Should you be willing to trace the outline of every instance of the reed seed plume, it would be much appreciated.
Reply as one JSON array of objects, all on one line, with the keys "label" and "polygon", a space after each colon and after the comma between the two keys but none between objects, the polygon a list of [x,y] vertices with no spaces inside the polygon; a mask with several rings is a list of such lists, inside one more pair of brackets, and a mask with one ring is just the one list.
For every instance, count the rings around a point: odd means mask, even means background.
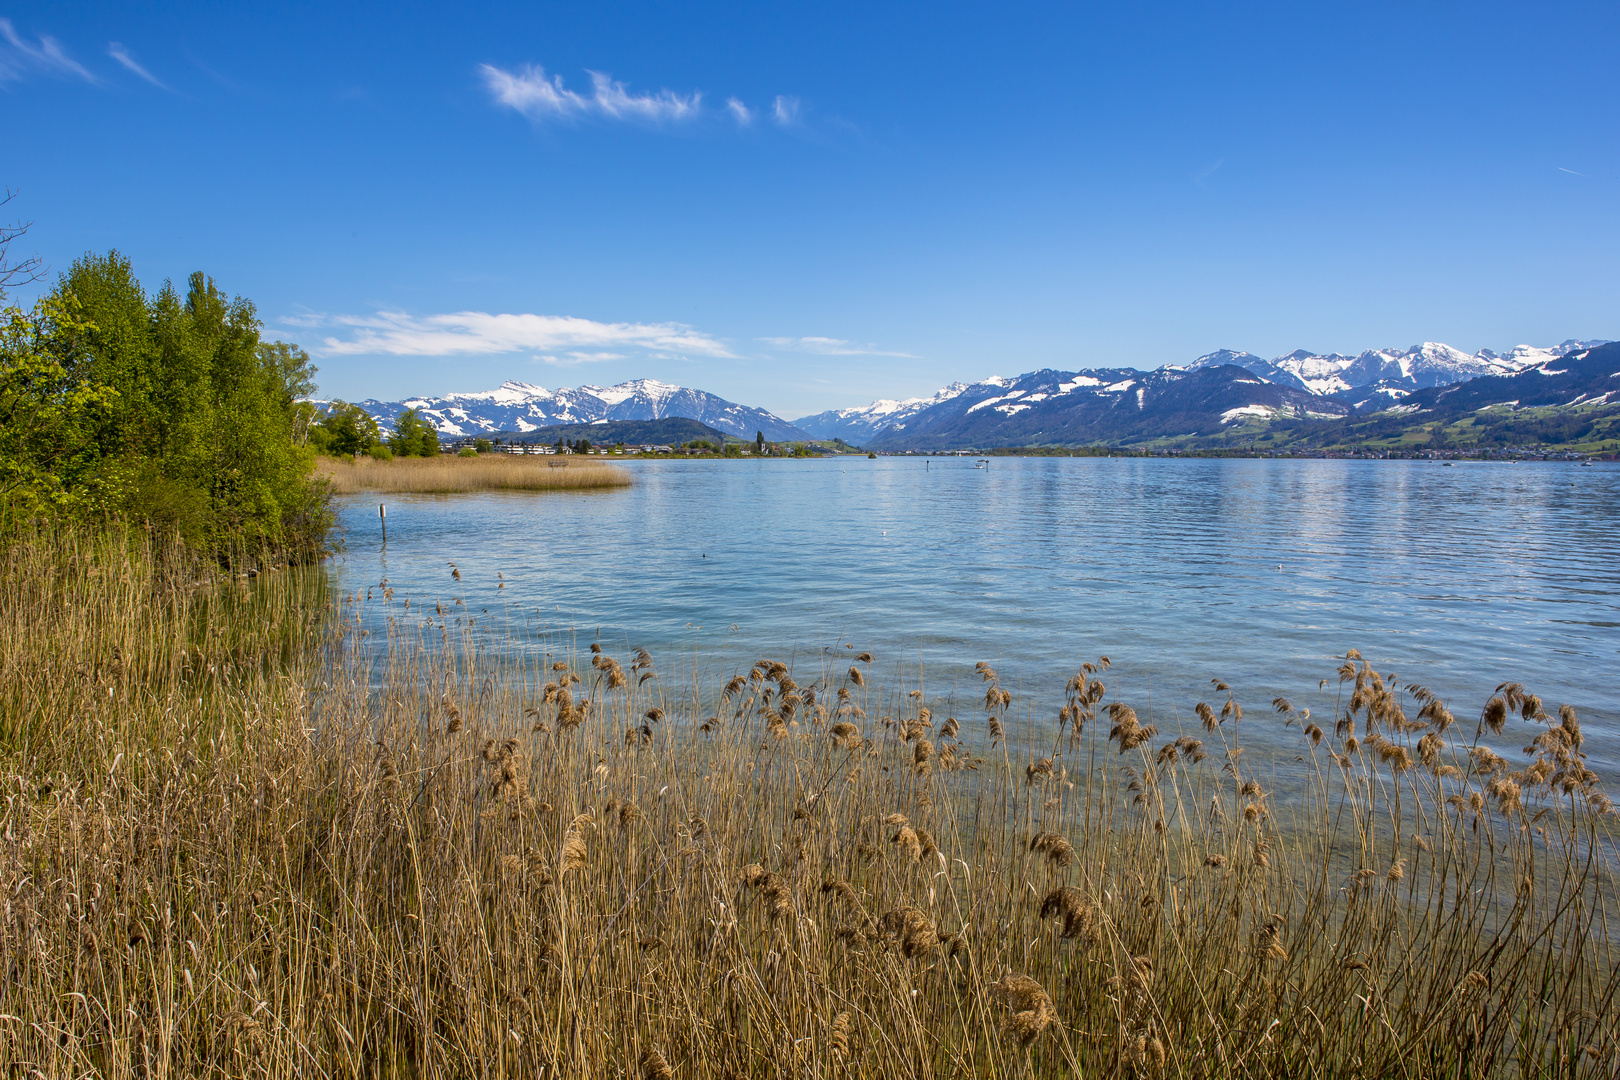
[{"label": "reed seed plume", "polygon": [[1050,864],[1057,867],[1066,868],[1073,864],[1076,858],[1076,853],[1072,843],[1060,834],[1048,831],[1035,833],[1029,844],[1029,851],[1044,855]]},{"label": "reed seed plume", "polygon": [[639,1063],[642,1080],[674,1080],[675,1072],[661,1052],[656,1049],[649,1048],[642,1053]]},{"label": "reed seed plume", "polygon": [[1056,1024],[1059,1018],[1049,996],[1039,982],[1025,975],[1008,973],[991,988],[994,995],[1011,1010],[1002,1022],[1003,1033],[1026,1049]]},{"label": "reed seed plume", "polygon": [[846,1011],[837,1014],[830,1027],[829,1045],[836,1063],[841,1065],[849,1058],[851,1020],[850,1013]]},{"label": "reed seed plume", "polygon": [[587,853],[584,831],[593,825],[593,817],[588,813],[581,813],[574,818],[564,834],[558,862],[563,873],[586,869]]}]

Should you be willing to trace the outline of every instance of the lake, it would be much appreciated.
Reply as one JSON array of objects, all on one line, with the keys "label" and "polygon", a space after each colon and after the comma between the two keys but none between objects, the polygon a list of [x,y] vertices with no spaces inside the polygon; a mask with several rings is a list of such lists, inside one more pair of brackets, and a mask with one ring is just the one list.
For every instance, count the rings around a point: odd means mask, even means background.
[{"label": "lake", "polygon": [[1195,702],[1220,700],[1209,680],[1222,678],[1237,690],[1251,735],[1279,729],[1269,707],[1276,694],[1331,718],[1338,660],[1355,647],[1379,670],[1437,690],[1468,729],[1497,683],[1512,680],[1581,712],[1594,767],[1620,759],[1620,469],[1553,464],[1096,458],[1001,458],[978,470],[970,458],[838,458],[832,460],[632,461],[633,488],[597,493],[387,496],[388,545],[380,545],[376,496],[347,499],[339,509],[348,550],[331,564],[341,587],[351,592],[388,579],[400,600],[462,602],[468,612],[515,626],[510,647],[565,653],[599,639],[611,654],[646,646],[666,673],[732,674],[764,656],[812,666],[871,650],[878,675],[898,675],[966,718],[983,692],[972,665],[990,661],[1019,706],[1053,716],[1066,680],[1083,661],[1110,656],[1109,690],[1164,725],[1196,726]]}]

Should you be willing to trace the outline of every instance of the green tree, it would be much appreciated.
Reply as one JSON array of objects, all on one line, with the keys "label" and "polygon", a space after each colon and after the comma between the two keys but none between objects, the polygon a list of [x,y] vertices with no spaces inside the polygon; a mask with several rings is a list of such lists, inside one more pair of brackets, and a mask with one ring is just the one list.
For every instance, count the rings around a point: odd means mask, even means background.
[{"label": "green tree", "polygon": [[476,454],[484,454],[489,453],[493,450],[493,445],[490,440],[483,438],[476,438],[474,441],[474,449]]},{"label": "green tree", "polygon": [[293,346],[262,350],[256,311],[249,301],[224,295],[203,273],[192,274],[184,299],[168,282],[149,297],[122,256],[112,252],[78,258],[31,316],[8,310],[0,351],[0,368],[14,419],[6,434],[12,507],[48,505],[76,513],[113,513],[174,529],[195,546],[221,551],[249,549],[310,552],[320,547],[330,522],[324,486],[311,476],[312,449],[302,444],[311,412],[297,399],[313,387],[307,356]]},{"label": "green tree", "polygon": [[26,316],[19,308],[6,309],[0,333],[0,496],[11,510],[28,516],[47,507],[66,508],[84,504],[91,491],[82,482],[87,464],[93,467],[96,457],[93,435],[98,422],[113,405],[117,396],[108,388],[77,378],[56,354],[64,341],[91,329],[72,302],[59,297],[46,297]]},{"label": "green tree", "polygon": [[762,431],[756,431],[756,453],[763,454],[764,448],[764,440]]},{"label": "green tree", "polygon": [[320,452],[337,457],[351,457],[368,452],[382,444],[380,429],[375,419],[361,407],[336,399],[329,406],[325,415],[310,432],[311,442]]},{"label": "green tree", "polygon": [[435,457],[440,451],[437,431],[421,414],[417,409],[412,408],[404,411],[396,420],[387,444],[395,455],[405,457]]}]

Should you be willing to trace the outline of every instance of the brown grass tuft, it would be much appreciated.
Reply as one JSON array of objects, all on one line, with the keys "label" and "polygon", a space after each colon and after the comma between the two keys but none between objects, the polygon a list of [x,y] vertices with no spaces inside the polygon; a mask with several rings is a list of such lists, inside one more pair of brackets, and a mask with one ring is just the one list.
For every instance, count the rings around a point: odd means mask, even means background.
[{"label": "brown grass tuft", "polygon": [[338,495],[366,492],[391,493],[448,494],[495,490],[550,491],[602,489],[627,486],[632,482],[628,472],[609,464],[589,461],[579,462],[537,455],[484,454],[474,459],[447,455],[431,458],[397,458],[389,462],[363,458],[350,462],[323,457],[318,460],[317,471],[328,478]]}]

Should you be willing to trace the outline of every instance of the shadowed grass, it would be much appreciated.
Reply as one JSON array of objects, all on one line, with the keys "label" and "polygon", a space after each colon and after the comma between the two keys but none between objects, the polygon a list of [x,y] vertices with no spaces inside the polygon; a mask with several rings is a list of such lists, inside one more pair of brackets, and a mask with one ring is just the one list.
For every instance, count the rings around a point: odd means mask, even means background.
[{"label": "shadowed grass", "polygon": [[[17,631],[0,635],[6,796],[0,829],[0,1059],[24,1076],[912,1077],[1611,1076],[1616,1066],[1615,816],[1582,759],[1579,719],[1504,685],[1466,725],[1420,688],[1399,686],[1354,657],[1344,663],[1337,716],[1317,721],[1280,699],[1243,723],[1273,723],[1294,745],[1280,764],[1248,762],[1236,742],[1240,696],[1222,684],[1193,731],[1160,731],[1107,689],[1105,659],[1077,671],[1058,717],[1032,717],[982,663],[983,706],[946,717],[920,688],[877,677],[870,655],[801,669],[762,659],[725,681],[665,684],[651,655],[591,653],[555,663],[500,648],[505,635],[447,605],[407,603],[382,586],[340,598],[291,573],[213,598],[163,587],[143,547],[58,538],[16,548],[0,573],[0,599]],[[305,643],[323,615],[323,648]]]},{"label": "shadowed grass", "polygon": [[632,478],[623,470],[598,461],[581,461],[562,456],[486,454],[470,458],[447,455],[431,458],[398,458],[385,462],[363,457],[352,462],[322,457],[316,469],[329,478],[337,494],[364,492],[403,493],[463,493],[494,490],[546,491],[598,489],[628,486]]}]

